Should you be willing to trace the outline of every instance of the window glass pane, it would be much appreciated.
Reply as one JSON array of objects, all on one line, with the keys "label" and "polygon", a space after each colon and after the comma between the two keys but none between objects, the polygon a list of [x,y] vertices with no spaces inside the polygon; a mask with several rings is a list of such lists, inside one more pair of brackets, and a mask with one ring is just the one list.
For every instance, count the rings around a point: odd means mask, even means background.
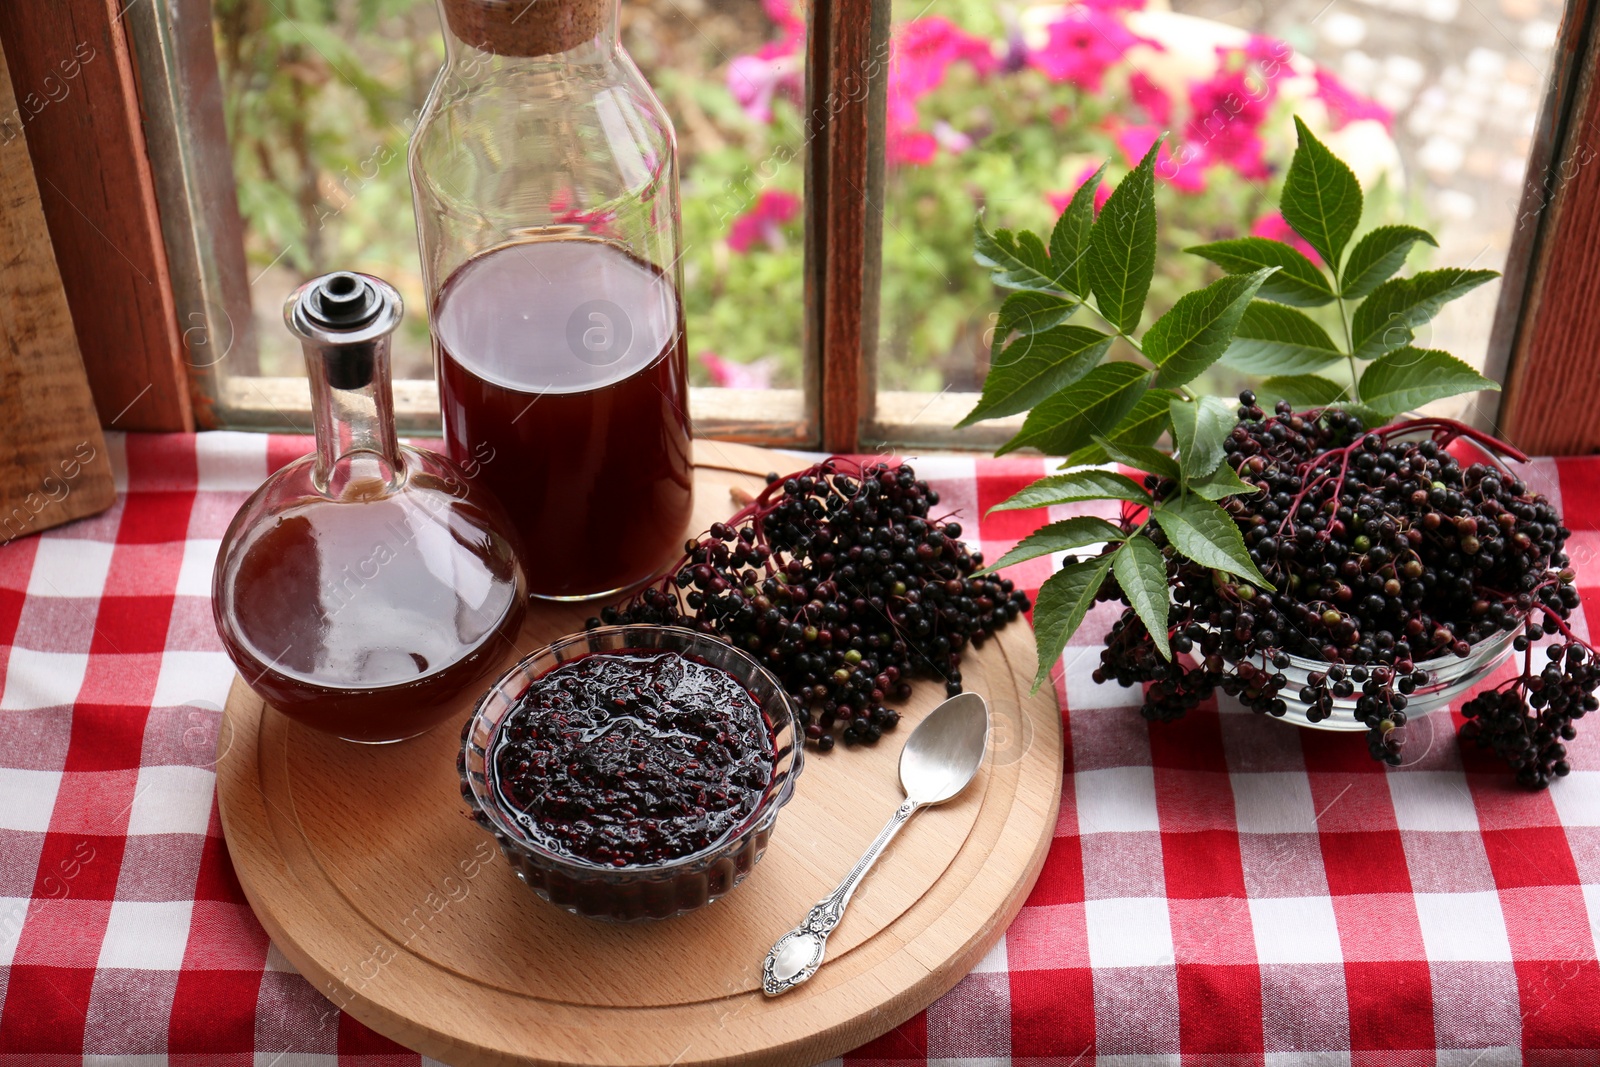
[{"label": "window glass pane", "polygon": [[[1162,246],[1145,327],[1179,296],[1220,273],[1183,247],[1246,234],[1286,235],[1275,205],[1295,141],[1291,116],[1298,113],[1356,172],[1368,194],[1365,226],[1404,220],[1435,232],[1441,247],[1414,252],[1410,266],[1502,268],[1516,223],[1525,164],[1562,8],[1556,0],[1174,0],[1168,5],[1117,2],[992,4],[989,0],[895,0],[889,94],[881,323],[877,373],[879,430],[887,436],[935,438],[969,408],[987,370],[990,328],[1003,295],[971,261],[971,220],[981,210],[989,227],[1027,228],[1046,235],[1073,190],[1104,160],[1111,184],[1123,178],[1160,132],[1170,131],[1173,154],[1157,171]],[[1448,307],[1414,343],[1446,349],[1481,368],[1498,289],[1491,283]],[[1221,391],[1236,389],[1243,378],[1219,365],[1200,386]]]},{"label": "window glass pane", "polygon": [[[394,347],[396,379],[432,379],[433,371],[406,162],[407,139],[444,55],[438,13],[429,0],[214,0],[215,37],[245,233],[258,351],[229,358],[218,374],[275,378],[304,376],[299,352],[280,322],[286,293],[310,275],[337,268],[370,271],[395,283],[409,310]],[[798,5],[727,0],[630,0],[621,7],[622,38],[675,122],[679,143],[684,232],[685,301],[692,385],[763,391],[767,396],[720,404],[698,392],[693,413],[700,420],[802,421],[802,325],[803,11]]]},{"label": "window glass pane", "polygon": [[434,5],[410,0],[338,4],[260,0],[214,0],[213,13],[220,73],[250,273],[260,376],[304,376],[299,347],[282,325],[281,310],[286,295],[304,279],[332,269],[354,269],[381,275],[400,289],[408,315],[393,342],[395,378],[432,377],[425,309],[406,167],[406,141],[444,52]]}]

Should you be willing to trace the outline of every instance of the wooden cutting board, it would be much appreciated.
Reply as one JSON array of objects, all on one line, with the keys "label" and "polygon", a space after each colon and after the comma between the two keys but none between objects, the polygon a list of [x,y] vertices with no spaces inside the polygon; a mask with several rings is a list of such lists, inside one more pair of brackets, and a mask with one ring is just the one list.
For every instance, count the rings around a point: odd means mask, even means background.
[{"label": "wooden cutting board", "polygon": [[107,509],[116,498],[113,477],[48,232],[4,53],[0,50],[0,543]]},{"label": "wooden cutting board", "polygon": [[[228,702],[219,744],[218,795],[230,852],[246,894],[279,949],[335,1004],[394,1040],[454,1065],[812,1065],[872,1040],[924,1007],[966,975],[1002,934],[1038,877],[1056,824],[1062,778],[1061,720],[1050,690],[1027,694],[1036,663],[1030,629],[1020,620],[961,664],[966,685],[989,699],[992,743],[982,771],[963,795],[912,820],[861,888],[828,945],[828,958],[812,981],[774,1000],[760,992],[760,966],[767,949],[837,883],[901,801],[896,769],[903,738],[943,697],[942,685],[920,681],[899,728],[874,747],[808,754],[793,800],[779,815],[767,853],[744,883],[707,909],[663,921],[615,926],[572,916],[536,898],[511,872],[490,838],[466,816],[455,765],[461,726],[478,694],[463,697],[458,715],[421,738],[393,746],[358,747],[306,729],[267,707],[237,678]],[[697,442],[696,530],[734,511],[729,489],[760,490],[764,471],[793,469],[796,460],[746,446]],[[536,605],[507,664],[552,639],[579,630],[593,605]]]}]

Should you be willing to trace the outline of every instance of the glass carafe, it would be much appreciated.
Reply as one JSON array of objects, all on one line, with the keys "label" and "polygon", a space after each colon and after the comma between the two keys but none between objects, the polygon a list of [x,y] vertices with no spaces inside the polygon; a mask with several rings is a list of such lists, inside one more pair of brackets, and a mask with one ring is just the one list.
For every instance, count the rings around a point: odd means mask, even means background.
[{"label": "glass carafe", "polygon": [[531,593],[550,599],[587,599],[634,586],[673,563],[681,549],[692,501],[675,138],[669,118],[617,39],[618,0],[439,0],[448,58],[412,135],[410,165],[447,449],[498,496],[521,535]]},{"label": "glass carafe", "polygon": [[311,384],[317,449],[272,474],[241,508],[225,533],[213,577],[213,607],[219,635],[244,679],[263,699],[293,719],[353,741],[388,743],[420,734],[460,707],[460,698],[510,655],[526,610],[526,585],[509,522],[496,502],[451,461],[436,453],[398,444],[393,417],[389,363],[391,334],[401,319],[401,299],[391,285],[369,276],[340,271],[307,283],[291,295],[284,317],[302,343]]}]

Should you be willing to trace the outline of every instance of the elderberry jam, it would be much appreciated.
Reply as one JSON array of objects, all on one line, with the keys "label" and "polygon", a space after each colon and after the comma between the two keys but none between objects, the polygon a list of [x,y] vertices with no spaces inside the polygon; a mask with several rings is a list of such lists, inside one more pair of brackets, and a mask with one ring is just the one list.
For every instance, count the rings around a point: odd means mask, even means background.
[{"label": "elderberry jam", "polygon": [[598,865],[652,864],[684,856],[714,844],[740,825],[755,809],[773,773],[773,732],[755,698],[726,671],[670,650],[625,650],[586,655],[557,667],[532,683],[496,733],[492,753],[497,798],[529,835],[553,851]]},{"label": "elderberry jam", "polygon": [[608,626],[565,638],[522,659],[484,695],[464,729],[459,768],[463,794],[476,821],[495,836],[513,871],[541,897],[571,912],[612,922],[664,918],[701,907],[728,892],[748,875],[767,847],[779,809],[789,800],[803,763],[801,721],[779,682],[752,658],[717,638],[676,626]]}]

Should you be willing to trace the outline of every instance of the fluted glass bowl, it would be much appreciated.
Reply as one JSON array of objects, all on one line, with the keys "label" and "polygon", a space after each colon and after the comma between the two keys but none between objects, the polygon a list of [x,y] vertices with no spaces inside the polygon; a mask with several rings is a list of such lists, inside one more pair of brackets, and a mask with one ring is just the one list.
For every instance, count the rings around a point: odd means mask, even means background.
[{"label": "fluted glass bowl", "polygon": [[[1451,654],[1417,662],[1416,666],[1428,673],[1428,682],[1418,686],[1408,698],[1406,713],[1409,718],[1416,718],[1444,706],[1488,677],[1510,654],[1513,642],[1520,627],[1497,634],[1474,645],[1466,657]],[[1279,695],[1287,705],[1287,713],[1281,718],[1309,728],[1336,731],[1361,731],[1368,728],[1355,717],[1356,698],[1334,698],[1331,716],[1317,722],[1310,722],[1306,715],[1308,705],[1298,697],[1310,673],[1326,671],[1329,665],[1326,661],[1310,659],[1290,654],[1290,665],[1281,669],[1288,681]]]},{"label": "fluted glass bowl", "polygon": [[[514,871],[540,897],[575,914],[615,922],[665,918],[699,908],[725,895],[748,875],[765,851],[780,809],[789,801],[803,764],[802,723],[781,685],[750,656],[717,639],[680,627],[639,625],[605,627],[566,637],[532,653],[506,672],[480,701],[463,731],[463,746],[459,761],[463,795],[479,824],[493,834]],[[775,758],[773,775],[754,811],[738,827],[713,844],[694,853],[658,863],[619,867],[602,866],[552,851],[530,837],[498,802],[489,774],[489,756],[498,727],[533,681],[562,664],[593,653],[628,650],[672,651],[724,670],[755,698],[772,726]]]}]

